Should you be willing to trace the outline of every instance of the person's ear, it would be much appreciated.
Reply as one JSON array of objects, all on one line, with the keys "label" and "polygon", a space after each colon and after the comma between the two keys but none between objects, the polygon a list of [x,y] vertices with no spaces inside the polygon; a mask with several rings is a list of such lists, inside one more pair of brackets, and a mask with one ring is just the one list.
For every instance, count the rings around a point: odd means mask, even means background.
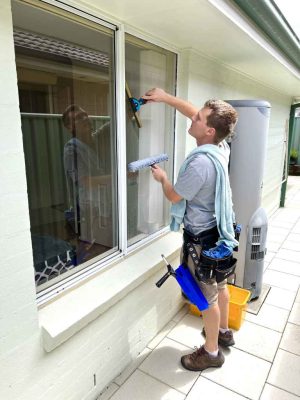
[{"label": "person's ear", "polygon": [[215,136],[216,130],[215,132],[215,128],[211,127],[208,127],[207,134],[210,136]]}]

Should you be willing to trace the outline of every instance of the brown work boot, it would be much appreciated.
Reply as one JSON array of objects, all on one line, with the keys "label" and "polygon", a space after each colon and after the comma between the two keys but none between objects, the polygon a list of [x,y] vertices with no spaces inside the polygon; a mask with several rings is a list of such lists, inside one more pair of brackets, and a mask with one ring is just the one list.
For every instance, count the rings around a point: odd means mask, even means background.
[{"label": "brown work boot", "polygon": [[193,371],[201,371],[211,367],[217,368],[222,366],[225,360],[223,353],[219,349],[217,357],[211,356],[205,349],[202,345],[198,350],[196,347],[196,351],[190,354],[181,357],[181,363],[184,368]]},{"label": "brown work boot", "polygon": [[[223,346],[226,347],[233,346],[235,343],[232,330],[229,330],[224,333],[223,334],[220,330],[219,333],[218,340],[218,344]],[[206,337],[205,328],[203,328],[202,332],[201,332],[204,337]]]}]

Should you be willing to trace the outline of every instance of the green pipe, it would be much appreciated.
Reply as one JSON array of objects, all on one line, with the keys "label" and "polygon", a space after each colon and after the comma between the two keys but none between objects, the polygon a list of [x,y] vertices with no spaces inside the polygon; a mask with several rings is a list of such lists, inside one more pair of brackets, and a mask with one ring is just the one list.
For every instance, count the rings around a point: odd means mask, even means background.
[{"label": "green pipe", "polygon": [[[289,162],[291,147],[291,145],[293,141],[294,132],[295,118],[295,114],[296,108],[299,108],[300,104],[300,103],[291,106],[289,122],[289,133],[288,140],[287,159],[288,165],[289,167]],[[280,207],[284,207],[285,206],[285,202],[287,183],[288,177],[287,175],[287,178],[283,183],[281,187]],[[287,174],[288,175],[288,171]]]}]

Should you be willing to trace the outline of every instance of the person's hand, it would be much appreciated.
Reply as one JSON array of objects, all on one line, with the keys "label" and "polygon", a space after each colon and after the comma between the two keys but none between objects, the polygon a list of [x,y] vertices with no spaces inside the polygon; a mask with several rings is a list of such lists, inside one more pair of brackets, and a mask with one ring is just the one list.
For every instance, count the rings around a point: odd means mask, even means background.
[{"label": "person's hand", "polygon": [[151,171],[153,176],[155,180],[161,183],[163,183],[163,181],[167,179],[167,175],[165,171],[158,166],[158,165],[155,164],[151,166]]},{"label": "person's hand", "polygon": [[167,102],[167,101],[169,94],[164,91],[163,89],[158,88],[154,88],[144,93],[146,94],[141,97],[146,100],[148,101],[146,102]]}]

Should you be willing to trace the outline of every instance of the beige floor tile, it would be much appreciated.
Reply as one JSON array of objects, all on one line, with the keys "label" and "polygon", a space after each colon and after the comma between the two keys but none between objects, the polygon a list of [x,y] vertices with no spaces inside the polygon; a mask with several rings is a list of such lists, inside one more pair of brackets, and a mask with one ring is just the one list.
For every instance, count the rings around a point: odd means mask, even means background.
[{"label": "beige floor tile", "polygon": [[292,229],[295,223],[294,221],[286,221],[282,218],[276,218],[271,221],[272,225],[272,227],[278,227],[288,229]]},{"label": "beige floor tile", "polygon": [[276,252],[272,252],[268,251],[267,252],[265,256],[265,261],[267,262],[271,262],[274,257],[276,256]]},{"label": "beige floor tile", "polygon": [[287,236],[286,240],[290,242],[295,242],[300,243],[300,234],[292,233],[291,233]]},{"label": "beige floor tile", "polygon": [[201,376],[200,376],[186,398],[186,400],[244,400],[244,397],[228,389],[224,388],[224,387]]},{"label": "beige floor tile", "polygon": [[293,210],[289,210],[288,208],[279,208],[276,212],[272,217],[271,220],[271,225],[273,222],[273,220],[278,220],[287,221],[295,223],[298,218],[299,218],[300,214],[300,212],[295,213]]},{"label": "beige floor tile", "polygon": [[274,220],[285,219],[289,221],[294,221],[295,223],[295,217],[293,220],[291,213],[292,212],[287,209],[283,208],[279,208],[271,217],[270,220],[270,224],[274,224],[273,223]]},{"label": "beige floor tile", "polygon": [[280,249],[277,254],[276,256],[279,258],[290,261],[299,262],[300,262],[300,252],[298,251],[289,250],[285,249]]},{"label": "beige floor tile", "polygon": [[296,295],[295,303],[300,303],[300,290],[298,290],[297,297]]},{"label": "beige floor tile", "polygon": [[266,360],[272,362],[275,356],[281,337],[280,333],[269,329],[262,326],[245,321],[240,330],[234,333],[235,343],[235,348],[243,350],[251,354]]},{"label": "beige floor tile", "polygon": [[114,381],[117,385],[121,386],[126,380],[139,366],[151,352],[151,350],[150,349],[146,347],[138,356],[136,359],[126,367],[119,376],[114,379]]},{"label": "beige floor tile", "polygon": [[299,221],[293,228],[291,232],[295,234],[300,234],[300,226]]},{"label": "beige floor tile", "polygon": [[291,199],[293,200],[289,200],[286,204],[287,206],[293,210],[298,211],[300,208],[300,204],[299,200],[297,200]]},{"label": "beige floor tile", "polygon": [[181,309],[172,319],[172,321],[179,322],[184,316],[185,315],[188,313],[189,308],[188,304],[185,304]]},{"label": "beige floor tile", "polygon": [[254,323],[279,332],[283,332],[289,314],[288,310],[283,309],[267,304],[263,304],[258,314],[257,315],[246,313],[245,319],[250,322]]},{"label": "beige floor tile", "polygon": [[268,362],[245,352],[231,347],[230,354],[226,354],[226,359],[224,364],[221,368],[213,369],[209,369],[202,372],[201,376],[205,377],[229,389],[253,400],[258,400],[261,393],[269,371],[271,364]]},{"label": "beige floor tile", "polygon": [[268,384],[266,384],[264,388],[263,392],[260,398],[260,400],[299,400],[298,396],[296,396],[285,391]]},{"label": "beige floor tile", "polygon": [[269,242],[279,243],[281,244],[286,240],[288,236],[289,230],[283,230],[285,231],[281,233],[274,231],[275,232],[268,231],[267,235],[267,239],[266,246],[269,252],[270,251],[269,246],[268,247]]},{"label": "beige floor tile", "polygon": [[288,274],[300,276],[300,263],[291,261],[284,260],[276,257],[274,257],[268,268],[272,270],[274,270]]},{"label": "beige floor tile", "polygon": [[272,270],[268,268],[263,277],[263,282],[272,286],[279,287],[288,290],[293,291],[297,291],[299,286],[300,281],[300,277],[295,276]]},{"label": "beige floor tile", "polygon": [[110,399],[113,394],[119,389],[119,386],[114,383],[111,383],[110,385],[103,390],[97,398],[97,400],[106,400]]},{"label": "beige floor tile", "polygon": [[265,261],[264,260],[264,265],[263,267],[264,273],[265,271],[268,267],[270,263]]},{"label": "beige floor tile", "polygon": [[292,393],[300,397],[300,357],[280,349],[279,349],[277,353],[269,375],[267,382],[275,386]]},{"label": "beige floor tile", "polygon": [[284,249],[296,251],[300,251],[300,249],[299,242],[288,240],[287,240],[281,245],[282,249]]},{"label": "beige floor tile", "polygon": [[296,293],[292,291],[287,290],[275,287],[271,287],[271,288],[266,298],[265,303],[271,305],[288,310],[291,310],[294,302]]},{"label": "beige floor tile", "polygon": [[285,239],[288,235],[290,231],[291,230],[283,228],[277,227],[273,227],[271,224],[268,229],[267,238],[267,240],[279,241],[280,242],[285,240]]},{"label": "beige floor tile", "polygon": [[110,400],[184,400],[185,395],[173,389],[151,377],[141,371],[136,370],[131,376],[111,398]]},{"label": "beige floor tile", "polygon": [[288,321],[295,324],[300,325],[300,303],[297,303],[295,302],[291,311]]},{"label": "beige floor tile", "polygon": [[176,325],[177,326],[168,333],[167,337],[176,341],[182,344],[191,348],[198,347],[204,343],[203,335],[202,337],[201,333],[203,325],[202,318],[188,314]]},{"label": "beige floor tile", "polygon": [[267,246],[266,245],[267,249],[267,250],[273,252],[277,252],[280,248],[282,246],[282,242],[277,242],[269,240],[268,239]]},{"label": "beige floor tile", "polygon": [[288,323],[286,326],[280,345],[280,348],[287,351],[300,356],[300,326],[294,324]]},{"label": "beige floor tile", "polygon": [[147,347],[151,349],[154,349],[165,337],[176,325],[176,322],[174,321],[170,321],[158,334],[150,343],[148,343]]},{"label": "beige floor tile", "polygon": [[140,365],[139,369],[151,376],[159,380],[181,392],[187,394],[200,374],[199,373],[186,370],[181,366],[180,360],[182,355],[190,353],[191,349],[170,339],[167,338],[162,341],[145,361]]}]

